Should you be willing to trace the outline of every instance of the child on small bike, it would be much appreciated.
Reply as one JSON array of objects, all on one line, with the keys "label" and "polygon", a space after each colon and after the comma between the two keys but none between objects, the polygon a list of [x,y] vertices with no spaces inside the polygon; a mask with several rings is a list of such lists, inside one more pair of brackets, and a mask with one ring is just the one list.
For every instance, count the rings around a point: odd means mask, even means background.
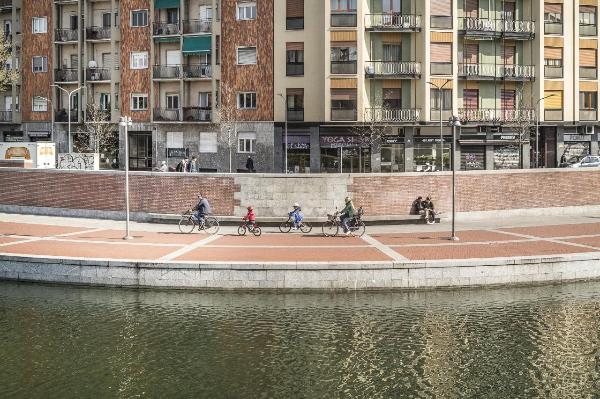
[{"label": "child on small bike", "polygon": [[297,230],[299,225],[302,221],[304,216],[298,203],[294,203],[293,206],[293,210],[288,214],[289,216],[292,220],[293,230]]},{"label": "child on small bike", "polygon": [[248,206],[247,208],[248,212],[247,212],[246,216],[243,217],[243,221],[246,221],[246,226],[249,228],[254,228],[256,224],[256,217],[253,210],[253,206]]}]

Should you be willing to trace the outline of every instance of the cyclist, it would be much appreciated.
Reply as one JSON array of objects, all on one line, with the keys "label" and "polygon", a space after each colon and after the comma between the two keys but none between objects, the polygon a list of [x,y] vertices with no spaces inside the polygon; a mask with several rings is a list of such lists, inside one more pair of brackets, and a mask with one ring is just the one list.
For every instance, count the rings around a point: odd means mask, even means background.
[{"label": "cyclist", "polygon": [[211,210],[210,205],[207,198],[203,197],[201,193],[198,196],[198,201],[197,205],[191,210],[195,211],[195,215],[198,220],[199,227],[200,225],[201,227],[204,222],[205,216],[211,213]]},{"label": "cyclist", "polygon": [[293,206],[293,210],[288,214],[289,216],[292,220],[293,230],[297,230],[299,225],[302,221],[303,220],[303,216],[300,205],[298,203],[294,203]]},{"label": "cyclist", "polygon": [[246,226],[250,229],[255,227],[256,225],[256,218],[253,210],[253,206],[248,206],[247,208],[248,212],[247,212],[246,216],[243,217],[243,220],[246,221]]},{"label": "cyclist", "polygon": [[349,236],[350,230],[348,225],[348,221],[352,219],[355,215],[355,208],[352,201],[351,197],[345,197],[345,206],[340,215],[340,219],[344,233]]}]

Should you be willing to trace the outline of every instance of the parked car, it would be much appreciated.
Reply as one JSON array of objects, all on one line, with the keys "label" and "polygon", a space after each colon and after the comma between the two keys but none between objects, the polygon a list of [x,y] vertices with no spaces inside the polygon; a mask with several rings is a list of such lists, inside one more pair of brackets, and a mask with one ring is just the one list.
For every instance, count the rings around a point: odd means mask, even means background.
[{"label": "parked car", "polygon": [[570,165],[568,166],[572,168],[589,167],[600,167],[600,156],[596,156],[588,155],[583,158],[578,162],[577,162]]}]

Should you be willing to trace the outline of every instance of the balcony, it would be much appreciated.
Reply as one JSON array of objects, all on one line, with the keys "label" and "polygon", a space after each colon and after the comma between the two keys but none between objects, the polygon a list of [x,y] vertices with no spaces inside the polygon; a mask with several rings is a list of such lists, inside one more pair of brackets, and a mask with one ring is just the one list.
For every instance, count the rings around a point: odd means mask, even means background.
[{"label": "balcony", "polygon": [[287,120],[290,121],[304,121],[304,109],[302,108],[288,108],[287,111]]},{"label": "balcony", "polygon": [[[440,121],[440,111],[439,109],[431,108],[430,111],[430,121]],[[441,120],[445,122],[447,122],[452,115],[452,110],[450,109],[443,109],[441,112]]]},{"label": "balcony", "polygon": [[12,9],[13,3],[13,1],[11,0],[0,0],[0,9],[4,10],[5,9]]},{"label": "balcony", "polygon": [[[64,109],[60,109],[56,110],[55,115],[54,121],[64,123],[69,122],[69,114],[68,110],[63,108]],[[76,109],[72,109],[70,112],[70,122],[78,122],[78,112],[80,112]]]},{"label": "balcony", "polygon": [[54,78],[55,82],[68,83],[77,83],[78,81],[78,70],[76,69],[56,69],[54,74]]},{"label": "balcony", "polygon": [[109,27],[89,27],[87,28],[86,29],[86,39],[89,40],[95,41],[110,40],[111,36],[111,28]]},{"label": "balcony", "polygon": [[13,119],[13,111],[0,111],[0,122],[5,123],[11,123]]},{"label": "balcony", "polygon": [[466,17],[459,19],[459,32],[467,37],[480,38],[491,38],[504,37],[519,40],[532,40],[535,36],[535,22],[524,20],[495,19],[477,18]]},{"label": "balcony", "polygon": [[535,66],[531,65],[506,65],[471,63],[465,63],[463,64],[459,64],[459,70],[458,74],[460,78],[470,80],[490,80],[499,79],[513,81],[531,81],[535,80]]},{"label": "balcony", "polygon": [[331,61],[331,74],[357,74],[357,61]]},{"label": "balcony", "polygon": [[503,36],[507,38],[518,39],[531,40],[535,38],[535,21],[517,20],[501,20],[502,30]]},{"label": "balcony", "polygon": [[204,19],[206,20],[187,20],[183,21],[183,34],[209,33],[212,31],[212,20]]},{"label": "balcony", "polygon": [[354,13],[345,12],[343,13],[339,13],[331,12],[331,19],[330,23],[331,27],[357,27],[357,15],[354,11]]},{"label": "balcony", "polygon": [[183,107],[183,120],[187,122],[211,122],[211,109],[202,107]]},{"label": "balcony", "polygon": [[366,108],[365,116],[366,120],[370,121],[381,122],[416,122],[420,120],[420,109],[412,109],[390,108],[380,107],[378,108]]},{"label": "balcony", "polygon": [[545,78],[562,78],[563,76],[563,67],[561,66],[557,66],[545,65],[544,68],[544,74]]},{"label": "balcony", "polygon": [[179,79],[183,76],[181,75],[182,69],[181,65],[153,65],[153,79]]},{"label": "balcony", "polygon": [[380,61],[370,61],[366,63],[365,72],[367,78],[391,78],[395,79],[400,78],[415,79],[419,79],[421,75],[421,65],[419,62],[407,61],[394,62]]},{"label": "balcony", "polygon": [[561,109],[545,109],[544,112],[544,120],[547,121],[562,121],[563,119],[563,110]]},{"label": "balcony", "polygon": [[183,65],[183,77],[186,79],[210,79],[212,76],[212,70],[210,64],[199,64],[195,65]]},{"label": "balcony", "polygon": [[286,76],[303,76],[304,74],[304,63],[287,63],[286,66]]},{"label": "balcony", "polygon": [[515,123],[532,123],[535,119],[535,111],[533,108],[513,109],[476,108],[459,108],[459,117],[464,123],[473,122],[480,122],[497,124],[502,123],[514,124]]},{"label": "balcony", "polygon": [[597,67],[584,67],[580,66],[579,69],[579,77],[582,79],[593,79],[593,80],[597,79]]},{"label": "balcony", "polygon": [[581,109],[579,112],[579,120],[582,121],[597,121],[597,110],[595,109]]},{"label": "balcony", "polygon": [[111,70],[107,68],[86,68],[86,80],[89,82],[109,82],[111,79]]},{"label": "balcony", "polygon": [[419,15],[393,13],[386,13],[382,14],[367,14],[365,17],[365,29],[368,31],[380,31],[385,32],[389,31],[406,32],[419,32],[421,29],[421,16]]},{"label": "balcony", "polygon": [[467,17],[459,19],[459,26],[458,30],[466,36],[471,37],[499,37],[500,33],[497,28],[496,20],[478,18]]},{"label": "balcony", "polygon": [[499,65],[500,73],[500,77],[505,80],[514,81],[535,81],[535,65],[519,65],[513,64],[511,65]]},{"label": "balcony", "polygon": [[487,80],[494,79],[497,77],[495,64],[466,63],[461,63],[463,64],[459,64],[458,76],[463,79],[478,80]]},{"label": "balcony", "polygon": [[78,30],[66,29],[55,29],[55,42],[65,43],[66,42],[77,42],[79,39],[79,32]]},{"label": "balcony", "polygon": [[181,109],[171,109],[155,108],[153,114],[153,121],[158,122],[179,122],[181,119]]},{"label": "balcony", "polygon": [[166,36],[179,35],[180,31],[179,24],[174,23],[160,22],[153,22],[153,36]]},{"label": "balcony", "polygon": [[553,34],[562,35],[563,31],[563,26],[562,22],[553,22],[545,21],[544,24],[544,33],[547,34]]},{"label": "balcony", "polygon": [[597,36],[597,26],[595,25],[588,25],[580,24],[579,27],[579,32],[580,36],[586,36],[584,37],[591,36]]},{"label": "balcony", "polygon": [[452,62],[431,62],[430,65],[430,74],[433,75],[452,75],[453,73],[452,68],[453,70],[453,66]]},{"label": "balcony", "polygon": [[341,108],[332,108],[331,111],[331,120],[334,121],[356,121],[357,117],[357,110],[355,109]]}]

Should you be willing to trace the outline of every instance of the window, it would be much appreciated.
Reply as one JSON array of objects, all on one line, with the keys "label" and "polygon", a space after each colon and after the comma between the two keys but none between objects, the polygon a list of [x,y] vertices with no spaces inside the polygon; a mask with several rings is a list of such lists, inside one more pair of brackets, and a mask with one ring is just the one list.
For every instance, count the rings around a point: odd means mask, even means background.
[{"label": "window", "polygon": [[237,65],[250,65],[257,64],[256,47],[239,47],[237,50]]},{"label": "window", "polygon": [[217,153],[217,132],[200,132],[200,138],[199,153]]},{"label": "window", "polygon": [[357,51],[356,47],[332,47],[336,45],[334,41],[331,48],[331,61],[337,61],[341,62],[348,61],[357,61]]},{"label": "window", "polygon": [[132,94],[131,97],[131,110],[136,110],[138,111],[143,110],[147,110],[148,108],[148,95],[146,94]]},{"label": "window", "polygon": [[297,30],[304,29],[304,0],[286,0],[286,30]]},{"label": "window", "polygon": [[32,20],[32,33],[34,34],[47,33],[47,17],[33,17]]},{"label": "window", "polygon": [[101,93],[100,96],[100,101],[99,106],[100,110],[105,111],[109,111],[110,109],[110,94],[108,93]]},{"label": "window", "polygon": [[199,92],[198,95],[198,104],[200,108],[205,109],[210,109],[211,105],[211,92]]},{"label": "window", "polygon": [[37,73],[47,72],[47,57],[45,56],[34,56],[32,59],[32,72]]},{"label": "window", "polygon": [[166,94],[166,109],[172,110],[175,109],[179,109],[179,94]]},{"label": "window", "polygon": [[304,75],[304,43],[286,43],[287,50],[286,55],[286,76],[300,76]]},{"label": "window", "polygon": [[177,8],[169,8],[171,9],[167,9],[167,23],[169,24],[173,24],[177,25],[179,22],[179,9]]},{"label": "window", "polygon": [[[452,89],[441,89],[441,102],[442,110],[452,110]],[[436,110],[440,110],[440,95],[438,89],[432,88],[430,90],[430,100],[431,108]]]},{"label": "window", "polygon": [[296,89],[292,89],[288,88],[286,91],[287,113],[287,119],[291,121],[304,121],[304,90],[301,88]]},{"label": "window", "polygon": [[397,44],[391,44],[383,43],[383,62],[400,62],[402,59],[402,49],[401,45]]},{"label": "window", "polygon": [[77,30],[78,28],[78,16],[76,15],[70,15],[69,18],[69,25],[71,30]]},{"label": "window", "polygon": [[237,102],[238,109],[255,109],[256,107],[256,93],[254,92],[240,92],[242,93],[238,93]]},{"label": "window", "polygon": [[331,0],[331,11],[334,12],[356,12],[357,7],[356,6],[356,0]]},{"label": "window", "polygon": [[256,18],[256,3],[252,2],[245,2],[243,3],[238,3],[237,8],[237,19],[240,20],[255,20]]},{"label": "window", "polygon": [[582,25],[596,25],[596,7],[590,6],[580,6],[579,11],[579,24]]},{"label": "window", "polygon": [[143,27],[148,26],[148,10],[133,10],[131,13],[131,26],[134,27]]},{"label": "window", "polygon": [[46,98],[38,96],[34,96],[33,98],[32,107],[32,111],[37,112],[47,112],[48,108],[48,102]]},{"label": "window", "polygon": [[250,132],[240,132],[238,135],[238,153],[254,153],[255,149],[256,133]]},{"label": "window", "polygon": [[544,21],[546,23],[562,23],[562,4],[545,4]]},{"label": "window", "polygon": [[597,108],[597,92],[588,91],[582,92],[584,91],[580,92],[580,109],[587,110],[596,110]]},{"label": "window", "polygon": [[131,69],[147,69],[148,67],[148,52],[132,52],[131,55],[131,61],[130,65]]}]

